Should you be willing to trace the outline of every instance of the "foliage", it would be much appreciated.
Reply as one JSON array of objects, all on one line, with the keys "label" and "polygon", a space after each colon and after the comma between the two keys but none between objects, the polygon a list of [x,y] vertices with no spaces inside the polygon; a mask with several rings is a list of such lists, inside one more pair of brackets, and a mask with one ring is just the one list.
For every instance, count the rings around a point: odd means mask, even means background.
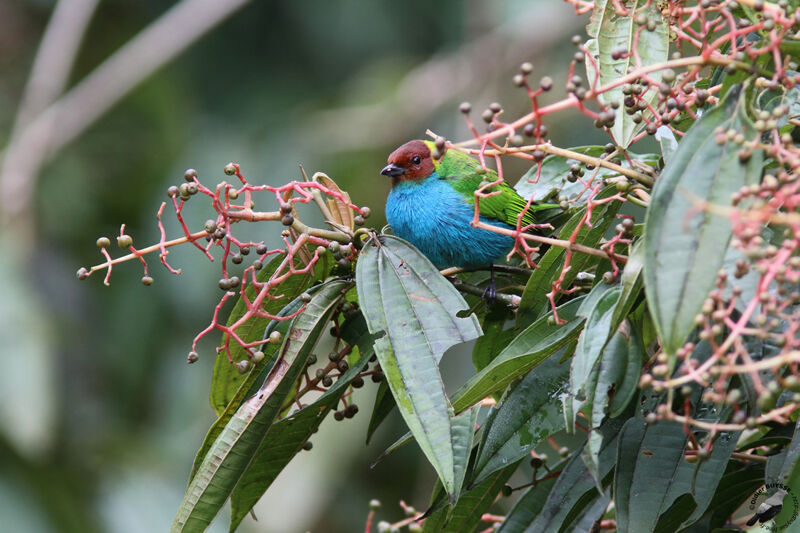
[{"label": "foliage", "polygon": [[[475,138],[455,143],[435,135],[438,148],[475,154],[484,167],[490,159],[503,179],[503,158],[515,157],[533,163],[516,188],[528,198],[557,200],[564,216],[552,218],[548,235],[515,232],[515,245],[500,270],[507,281],[493,304],[478,299],[485,277],[453,268],[439,272],[419,251],[395,236],[363,227],[371,210],[355,206],[331,178],[320,173],[282,186],[251,185],[233,162],[224,171],[241,183],[206,187],[192,169],[167,195],[185,234],[138,250],[122,227],[117,243],[131,254],[112,260],[107,239],[98,243],[107,262],[77,273],[83,279],[125,260],[139,258],[144,265],[143,284],[152,283],[144,256],[154,251],[168,270],[168,248],[185,243],[222,256],[222,296],[211,324],[196,337],[188,361],[195,362],[197,341],[214,330],[223,332],[212,384],[212,403],[220,417],[201,447],[186,495],[173,524],[173,531],[204,531],[227,499],[233,503],[232,531],[295,454],[312,447],[313,433],[327,414],[341,421],[358,413],[353,393],[368,380],[381,384],[370,424],[370,436],[396,405],[410,432],[391,449],[415,440],[439,477],[426,513],[406,507],[407,518],[394,524],[379,522],[377,530],[474,531],[493,522],[500,531],[673,531],[740,527],[744,521],[734,511],[764,482],[792,484],[797,474],[800,304],[800,150],[795,146],[798,70],[790,55],[800,20],[783,6],[754,1],[684,4],[633,0],[570,0],[577,13],[592,13],[586,42],[577,37],[564,99],[544,106],[539,101],[554,85],[546,76],[536,87],[529,82],[532,66],[524,63],[514,81],[530,98],[532,112],[505,123],[498,103],[482,113],[487,129],[481,133],[470,118],[470,105],[460,107]],[[608,145],[563,149],[548,142],[544,117],[575,108],[611,137]],[[447,348],[480,337],[484,331],[494,340],[475,345],[475,375],[451,395],[447,394],[438,365]],[[270,251],[262,242],[241,241],[232,233],[237,222],[281,221],[285,246]],[[207,197],[215,214],[198,232],[183,221],[183,205],[197,195]],[[527,489],[505,517],[487,513],[496,498]],[[329,228],[315,228],[301,222],[301,204],[317,205]],[[660,153],[633,154],[628,147],[658,137]],[[256,211],[264,193],[275,198],[276,211]],[[219,316],[227,300],[239,297],[226,322]],[[509,481],[517,471],[532,481],[512,488]],[[791,505],[785,505],[775,524],[791,521]],[[489,182],[475,193],[476,204],[491,194]],[[255,259],[237,275],[232,273],[253,250]],[[472,224],[488,231],[503,231],[478,219]]]}]

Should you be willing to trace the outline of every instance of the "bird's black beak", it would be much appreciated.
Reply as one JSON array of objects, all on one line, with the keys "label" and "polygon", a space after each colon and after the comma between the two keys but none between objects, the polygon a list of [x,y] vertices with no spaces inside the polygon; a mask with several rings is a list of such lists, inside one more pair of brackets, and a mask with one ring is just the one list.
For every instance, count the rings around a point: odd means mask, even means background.
[{"label": "bird's black beak", "polygon": [[406,171],[405,169],[394,164],[390,164],[382,169],[381,174],[386,176],[393,177],[398,177],[403,175]]}]

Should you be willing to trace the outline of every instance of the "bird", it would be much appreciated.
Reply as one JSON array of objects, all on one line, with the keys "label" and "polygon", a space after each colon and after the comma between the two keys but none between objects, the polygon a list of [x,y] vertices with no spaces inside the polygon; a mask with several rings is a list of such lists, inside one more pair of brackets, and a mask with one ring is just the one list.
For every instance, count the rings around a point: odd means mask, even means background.
[{"label": "bird", "polygon": [[747,525],[752,526],[759,522],[764,523],[770,520],[779,514],[782,508],[782,504],[784,499],[787,494],[787,491],[783,489],[779,489],[775,493],[760,504],[755,514],[748,520]]},{"label": "bird", "polygon": [[[386,201],[386,218],[394,234],[412,244],[439,269],[451,267],[473,268],[490,267],[508,254],[514,243],[514,237],[471,226],[475,207],[475,192],[485,182],[497,181],[496,171],[482,168],[479,162],[465,153],[454,149],[440,150],[432,141],[410,140],[392,152],[380,173],[390,178],[393,184]],[[504,181],[488,190],[497,194],[479,199],[480,220],[495,227],[516,230],[519,215],[526,209],[527,201]],[[541,206],[532,206],[522,217],[521,228],[535,224],[534,210]],[[546,207],[559,207],[547,203]]]}]

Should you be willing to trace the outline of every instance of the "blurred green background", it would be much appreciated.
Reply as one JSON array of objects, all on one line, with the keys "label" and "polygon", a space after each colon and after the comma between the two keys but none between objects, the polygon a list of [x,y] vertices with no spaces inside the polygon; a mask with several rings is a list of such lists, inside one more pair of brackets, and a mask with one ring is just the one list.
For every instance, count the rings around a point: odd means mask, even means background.
[{"label": "blurred green background", "polygon": [[[194,166],[207,186],[219,182],[226,162],[237,161],[252,182],[278,184],[299,178],[298,166],[326,172],[351,194],[355,203],[372,207],[371,226],[383,226],[383,203],[390,184],[378,174],[391,150],[408,139],[424,137],[427,127],[454,140],[469,136],[457,104],[471,100],[475,119],[492,100],[504,103],[507,118],[527,112],[531,103],[510,82],[521,61],[534,62],[534,80],[549,74],[562,87],[573,51],[568,39],[587,22],[567,5],[552,0],[359,2],[314,0],[301,2],[249,2],[203,34],[80,131],[55,149],[47,143],[33,154],[44,164],[25,179],[30,198],[5,185],[0,190],[4,210],[0,239],[0,531],[150,532],[167,530],[183,494],[193,457],[214,417],[207,400],[216,336],[200,344],[200,362],[188,368],[185,361],[193,336],[207,324],[219,295],[217,267],[192,248],[173,249],[169,260],[184,273],[173,277],[151,257],[152,288],[140,285],[141,267],[131,262],[115,267],[110,288],[96,275],[79,284],[75,270],[101,262],[94,239],[117,234],[123,221],[138,246],[158,242],[155,214],[169,185],[181,182],[184,169]],[[384,503],[378,519],[400,520],[399,499],[424,510],[435,477],[417,449],[410,445],[371,470],[370,462],[405,430],[399,417],[389,420],[367,448],[364,439],[374,389],[361,392],[361,413],[352,421],[324,424],[312,450],[297,457],[254,510],[260,521],[245,520],[242,532],[346,532],[362,530],[371,497]],[[12,132],[24,130],[32,116],[13,127],[39,45],[57,3],[45,0],[0,1],[0,145],[8,157]],[[108,0],[95,5],[65,84],[69,90],[171,7],[164,2]],[[599,140],[585,119],[566,113],[548,125],[554,142],[577,145]],[[446,380],[459,383],[468,371],[463,351],[445,358]],[[274,243],[282,228],[274,223],[246,229],[252,235]],[[188,217],[197,229],[208,216],[207,209],[192,204]],[[147,54],[167,54],[168,44],[145,41]],[[5,161],[6,184],[13,183],[20,163]],[[67,121],[54,122],[49,140],[57,139]],[[525,168],[511,164],[506,173],[512,180]],[[211,530],[227,531],[226,517],[219,518]],[[175,223],[168,223],[169,234],[178,236]],[[81,120],[84,109],[67,109]]]}]

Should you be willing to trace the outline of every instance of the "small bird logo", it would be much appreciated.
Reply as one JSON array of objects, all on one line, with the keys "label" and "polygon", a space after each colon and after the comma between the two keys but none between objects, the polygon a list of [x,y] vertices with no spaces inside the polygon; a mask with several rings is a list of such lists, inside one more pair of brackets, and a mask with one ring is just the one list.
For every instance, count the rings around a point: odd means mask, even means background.
[{"label": "small bird logo", "polygon": [[747,521],[747,526],[754,526],[757,522],[764,523],[770,520],[779,514],[783,506],[784,499],[787,494],[787,491],[783,489],[779,489],[771,496],[761,503],[753,516]]}]

